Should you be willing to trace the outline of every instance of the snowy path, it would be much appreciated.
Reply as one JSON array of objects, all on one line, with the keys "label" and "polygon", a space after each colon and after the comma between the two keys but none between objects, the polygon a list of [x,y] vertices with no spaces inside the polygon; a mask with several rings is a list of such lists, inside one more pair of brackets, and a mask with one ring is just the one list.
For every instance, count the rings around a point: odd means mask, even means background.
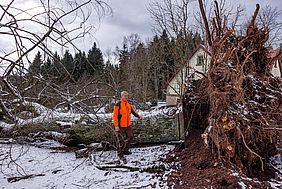
[{"label": "snowy path", "polygon": [[[153,174],[145,172],[135,171],[131,172],[125,169],[98,170],[96,166],[106,165],[106,163],[116,161],[116,153],[112,151],[104,152],[97,152],[92,155],[92,160],[83,158],[79,159],[76,159],[74,153],[60,153],[47,149],[30,146],[25,146],[4,144],[0,144],[0,163],[1,167],[0,176],[0,189],[36,189],[49,188],[60,189],[64,188],[69,189],[85,188],[102,189],[148,188],[167,188],[165,178],[167,177],[158,177]],[[136,148],[132,149],[133,154],[127,157],[128,161],[127,166],[142,168],[155,165],[162,164],[164,163],[158,161],[160,157],[170,152],[175,146],[163,145],[162,146],[158,146],[142,148]],[[45,176],[38,176],[31,178],[9,183],[7,179],[12,177],[28,175],[33,175],[42,174]],[[12,157],[7,156],[11,150]],[[11,157],[15,160],[15,163],[11,162]]]}]

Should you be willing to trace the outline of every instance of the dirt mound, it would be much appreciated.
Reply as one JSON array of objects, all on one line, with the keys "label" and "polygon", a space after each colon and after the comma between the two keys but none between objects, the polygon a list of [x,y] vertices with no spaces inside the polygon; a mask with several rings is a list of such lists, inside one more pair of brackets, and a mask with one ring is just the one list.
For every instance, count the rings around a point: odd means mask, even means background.
[{"label": "dirt mound", "polygon": [[255,179],[248,179],[232,166],[230,162],[218,157],[218,153],[209,149],[204,146],[203,140],[201,137],[202,131],[194,129],[190,129],[189,138],[186,143],[186,148],[179,152],[176,152],[176,156],[181,160],[181,167],[178,172],[170,175],[169,181],[170,181],[169,185],[176,189],[203,188],[236,188],[251,187],[259,189],[262,188],[270,188],[270,184],[265,181],[259,181]]}]

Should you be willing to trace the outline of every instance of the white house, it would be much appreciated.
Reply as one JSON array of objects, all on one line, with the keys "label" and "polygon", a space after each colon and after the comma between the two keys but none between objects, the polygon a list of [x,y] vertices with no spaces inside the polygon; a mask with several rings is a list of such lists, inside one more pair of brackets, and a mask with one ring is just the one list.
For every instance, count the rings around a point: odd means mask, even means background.
[{"label": "white house", "polygon": [[200,46],[193,52],[188,60],[183,66],[170,80],[167,87],[166,92],[166,101],[167,105],[176,105],[179,101],[180,103],[180,97],[183,95],[185,87],[185,80],[189,78],[196,80],[202,78],[204,73],[205,74],[206,74],[208,70],[209,63],[211,58],[210,54],[206,48],[202,45],[198,45]]},{"label": "white house", "polygon": [[[181,97],[185,91],[185,80],[190,79],[196,80],[199,79],[203,78],[207,73],[211,56],[208,50],[202,45],[200,45],[192,54],[188,60],[183,66],[169,81],[166,91],[166,101],[167,105],[175,105],[179,103],[181,99]],[[274,76],[278,77],[282,77],[282,60],[280,59],[279,59],[275,61],[271,72]],[[279,50],[273,50],[270,54],[271,58],[272,58],[276,56]]]},{"label": "white house", "polygon": [[[282,77],[282,60],[281,58],[277,58],[274,63],[273,66],[271,73],[274,75],[272,76],[278,77]],[[279,53],[279,49],[275,49],[277,50],[273,50],[270,55],[272,59],[273,58],[276,57]]]}]

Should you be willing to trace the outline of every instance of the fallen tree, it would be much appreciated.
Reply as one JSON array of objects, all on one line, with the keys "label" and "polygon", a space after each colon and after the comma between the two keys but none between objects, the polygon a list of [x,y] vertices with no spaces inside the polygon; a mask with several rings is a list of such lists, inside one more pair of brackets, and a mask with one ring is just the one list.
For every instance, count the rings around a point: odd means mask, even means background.
[{"label": "fallen tree", "polygon": [[[211,54],[211,61],[207,79],[205,78],[199,81],[195,81],[190,84],[183,99],[183,104],[185,112],[187,129],[188,133],[191,125],[194,127],[204,127],[205,130],[202,136],[206,145],[216,151],[220,157],[224,157],[237,165],[240,170],[251,176],[256,176],[264,172],[269,157],[277,153],[277,141],[281,135],[282,117],[282,85],[281,78],[276,78],[272,76],[271,71],[274,61],[281,57],[281,52],[277,53],[274,57],[270,56],[270,48],[265,45],[269,37],[269,33],[268,28],[258,28],[256,24],[256,19],[259,9],[258,4],[244,36],[237,36],[233,29],[228,28],[226,18],[220,18],[217,2],[215,2],[215,17],[213,21],[212,29],[206,28],[207,35],[210,46],[208,48]],[[202,120],[200,124],[192,124],[198,120]],[[187,136],[186,140],[190,140]]]}]

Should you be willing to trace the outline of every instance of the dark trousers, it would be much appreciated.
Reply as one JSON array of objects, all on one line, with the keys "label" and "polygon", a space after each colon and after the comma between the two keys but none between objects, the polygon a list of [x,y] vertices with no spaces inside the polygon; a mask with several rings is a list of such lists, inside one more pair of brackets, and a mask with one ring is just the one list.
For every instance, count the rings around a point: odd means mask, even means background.
[{"label": "dark trousers", "polygon": [[129,150],[131,141],[132,141],[133,137],[133,130],[132,126],[128,126],[130,127],[120,127],[120,131],[116,132],[117,140],[117,148],[118,156],[123,156],[125,152],[127,152]]}]

